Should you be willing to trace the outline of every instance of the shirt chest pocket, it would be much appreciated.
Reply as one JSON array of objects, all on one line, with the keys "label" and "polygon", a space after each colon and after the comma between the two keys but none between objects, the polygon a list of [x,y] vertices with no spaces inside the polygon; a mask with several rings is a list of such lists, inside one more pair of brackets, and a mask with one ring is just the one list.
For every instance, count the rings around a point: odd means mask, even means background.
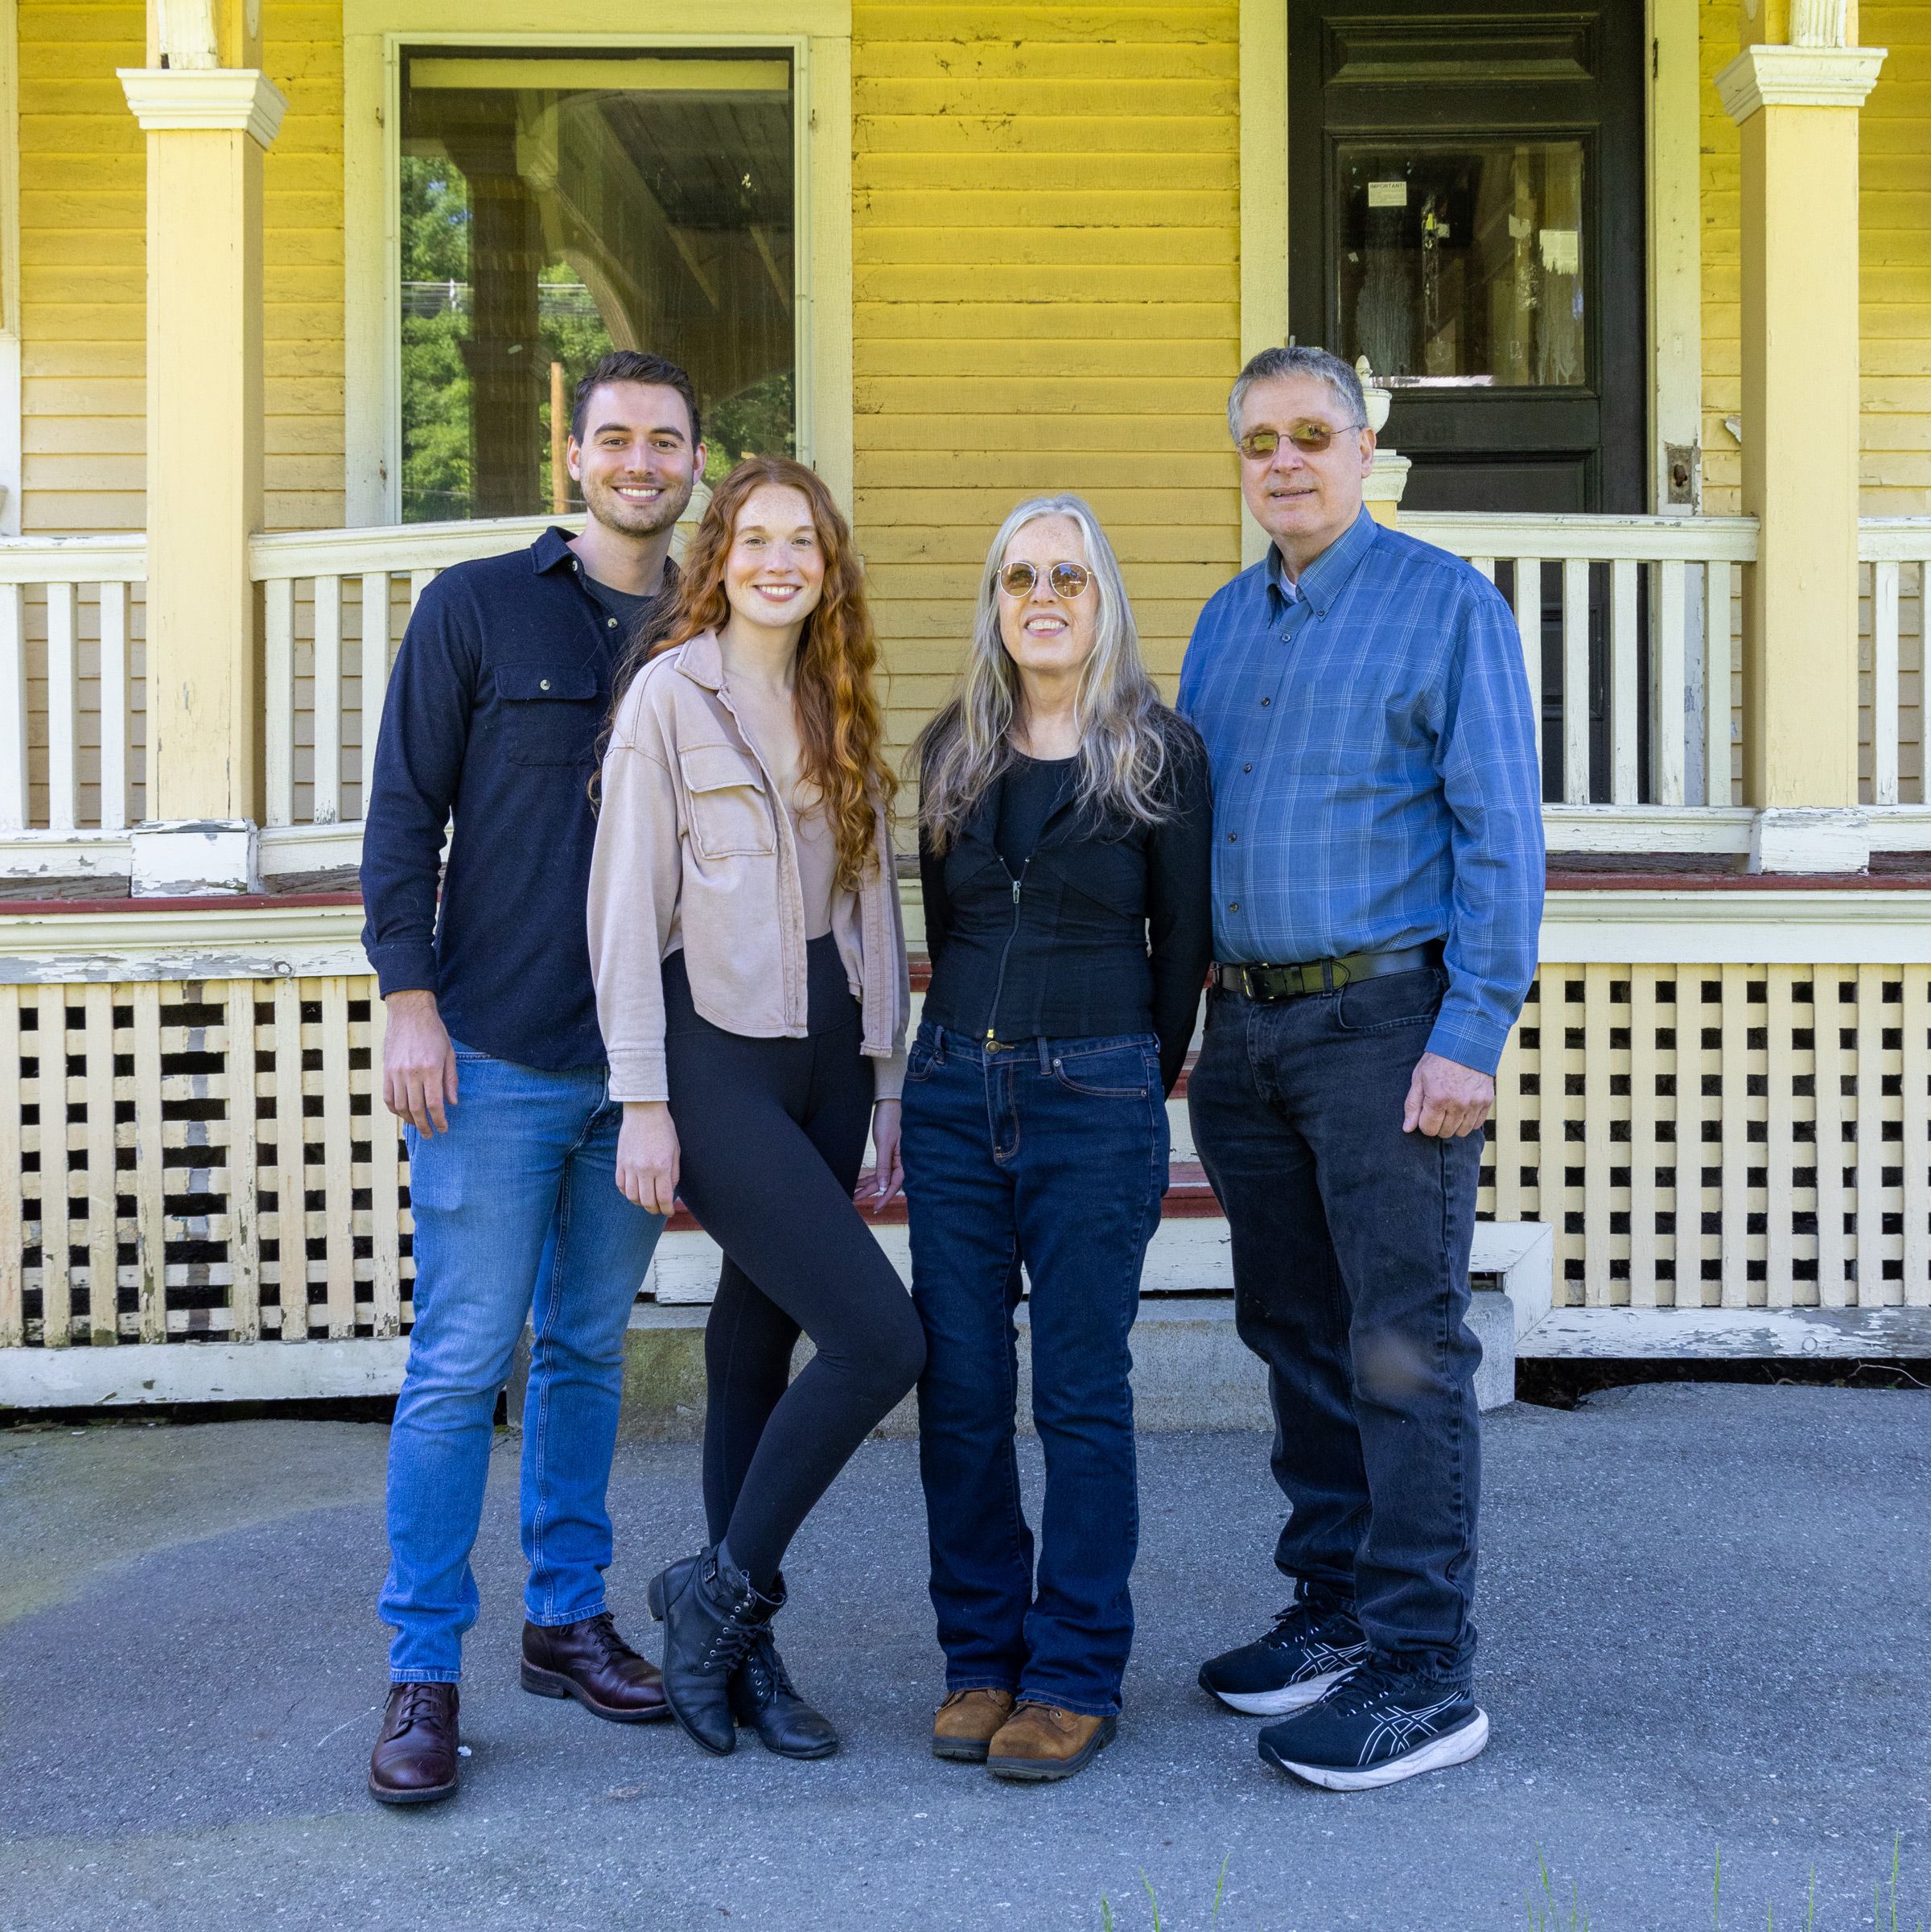
[{"label": "shirt chest pocket", "polygon": [[597,673],[588,665],[559,666],[533,661],[499,665],[494,673],[496,694],[502,704],[505,749],[509,762],[529,768],[588,767],[595,763],[596,740],[603,715]]},{"label": "shirt chest pocket", "polygon": [[679,762],[689,803],[690,838],[698,856],[712,859],[742,855],[768,855],[776,851],[775,826],[759,772],[747,757],[731,746],[719,744],[691,747],[679,752]]}]

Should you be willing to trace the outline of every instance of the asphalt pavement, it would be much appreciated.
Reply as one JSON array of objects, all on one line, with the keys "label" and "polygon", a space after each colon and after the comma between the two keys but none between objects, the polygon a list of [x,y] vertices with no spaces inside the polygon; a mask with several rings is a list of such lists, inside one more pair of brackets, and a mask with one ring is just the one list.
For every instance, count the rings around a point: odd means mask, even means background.
[{"label": "asphalt pavement", "polygon": [[[519,1691],[514,1440],[500,1438],[478,1561],[485,1609],[467,1650],[465,1786],[447,1806],[399,1813],[370,1803],[362,1779],[384,1691],[383,1633],[376,1621],[385,1430],[364,1423],[265,1422],[0,1433],[0,1926],[10,1932],[277,1927],[513,1932],[730,1926],[1098,1932],[1105,1896],[1117,1929],[1162,1927],[1206,1928],[1223,1868],[1222,1932],[1494,1932],[1525,1926],[1544,1861],[1560,1909],[1546,1923],[1612,1932],[1801,1925],[1814,1872],[1817,1932],[1872,1926],[1872,1887],[1899,1858],[1898,1926],[1931,1920],[1931,1394],[1682,1384],[1607,1392],[1569,1413],[1517,1406],[1488,1416],[1479,1695],[1494,1724],[1492,1746],[1475,1764],[1376,1794],[1341,1797],[1295,1786],[1258,1761],[1253,1722],[1217,1711],[1194,1685],[1199,1658],[1261,1629],[1283,1594],[1268,1559],[1280,1511],[1256,1435],[1148,1436],[1143,1443],[1138,1642],[1118,1740],[1085,1776],[1056,1787],[1011,1786],[927,1754],[941,1676],[924,1583],[924,1518],[911,1444],[868,1444],[799,1539],[780,1638],[797,1679],[843,1730],[844,1754],[816,1765],[779,1761],[748,1740],[731,1759],[709,1760],[669,1727],[620,1728]],[[654,1652],[643,1595],[650,1572],[700,1539],[695,1450],[635,1444],[620,1450],[612,1493],[620,1546],[611,1595],[624,1628]]]}]

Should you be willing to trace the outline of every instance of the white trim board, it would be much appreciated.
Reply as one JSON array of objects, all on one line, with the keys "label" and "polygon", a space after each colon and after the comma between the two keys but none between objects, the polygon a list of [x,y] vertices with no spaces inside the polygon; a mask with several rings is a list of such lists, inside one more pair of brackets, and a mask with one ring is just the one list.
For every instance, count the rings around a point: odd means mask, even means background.
[{"label": "white trim board", "polygon": [[1632,1359],[1931,1357],[1931,1307],[1855,1308],[1557,1308],[1517,1342],[1521,1357]]},{"label": "white trim board", "polygon": [[346,519],[352,526],[394,523],[400,515],[399,241],[397,213],[400,51],[406,46],[596,47],[771,47],[791,55],[797,74],[796,290],[798,449],[850,513],[853,483],[850,0],[740,0],[727,11],[699,0],[657,0],[650,32],[623,31],[609,26],[610,10],[588,0],[552,0],[540,30],[521,0],[344,0]]},{"label": "white trim board", "polygon": [[13,984],[367,975],[370,970],[360,938],[364,916],[360,904],[326,906],[229,905],[214,900],[190,909],[143,910],[135,900],[125,911],[16,913],[0,921],[0,983]]},{"label": "white trim board", "polygon": [[165,1403],[356,1398],[395,1394],[401,1386],[409,1343],[401,1337],[293,1342],[135,1344],[99,1347],[0,1349],[0,1408],[122,1407]]}]

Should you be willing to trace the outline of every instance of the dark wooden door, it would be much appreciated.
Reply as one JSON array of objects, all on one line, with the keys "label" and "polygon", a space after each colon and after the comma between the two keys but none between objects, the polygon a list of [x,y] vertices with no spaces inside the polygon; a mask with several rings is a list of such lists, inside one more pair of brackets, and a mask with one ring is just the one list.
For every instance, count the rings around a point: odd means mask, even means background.
[{"label": "dark wooden door", "polygon": [[1558,10],[1525,0],[1290,0],[1290,311],[1295,339],[1368,359],[1395,397],[1385,439],[1414,463],[1403,507],[1426,510],[1637,513],[1646,508],[1642,0],[1606,0]]},{"label": "dark wooden door", "polygon": [[[1647,509],[1643,0],[1606,0],[1561,9],[1527,0],[1290,0],[1290,315],[1295,338],[1368,360],[1394,397],[1384,440],[1413,462],[1403,510],[1638,513]],[[1589,689],[1564,689],[1560,569],[1546,565],[1542,587],[1545,797],[1564,797],[1564,714],[1577,702],[1591,713],[1589,796],[1608,797],[1608,569],[1591,566]],[[1645,678],[1649,612],[1639,610],[1639,677]],[[1646,715],[1639,724],[1641,768],[1647,772]]]}]

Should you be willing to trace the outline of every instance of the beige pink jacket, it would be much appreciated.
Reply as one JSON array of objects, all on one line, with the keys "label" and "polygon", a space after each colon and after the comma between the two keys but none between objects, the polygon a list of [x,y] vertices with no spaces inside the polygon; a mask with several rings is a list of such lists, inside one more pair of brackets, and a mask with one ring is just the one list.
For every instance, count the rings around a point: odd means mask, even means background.
[{"label": "beige pink jacket", "polygon": [[[806,923],[794,830],[768,774],[731,708],[717,638],[706,632],[650,661],[620,702],[604,761],[588,904],[589,950],[613,1098],[624,1102],[667,1100],[661,961],[681,943],[696,1010],[713,1024],[739,1036],[804,1038],[807,1032]],[[888,827],[882,809],[876,818],[878,867],[834,907],[834,929],[850,987],[862,1004],[862,1052],[876,1062],[879,1098],[900,1094],[910,1000],[907,951]]]}]

